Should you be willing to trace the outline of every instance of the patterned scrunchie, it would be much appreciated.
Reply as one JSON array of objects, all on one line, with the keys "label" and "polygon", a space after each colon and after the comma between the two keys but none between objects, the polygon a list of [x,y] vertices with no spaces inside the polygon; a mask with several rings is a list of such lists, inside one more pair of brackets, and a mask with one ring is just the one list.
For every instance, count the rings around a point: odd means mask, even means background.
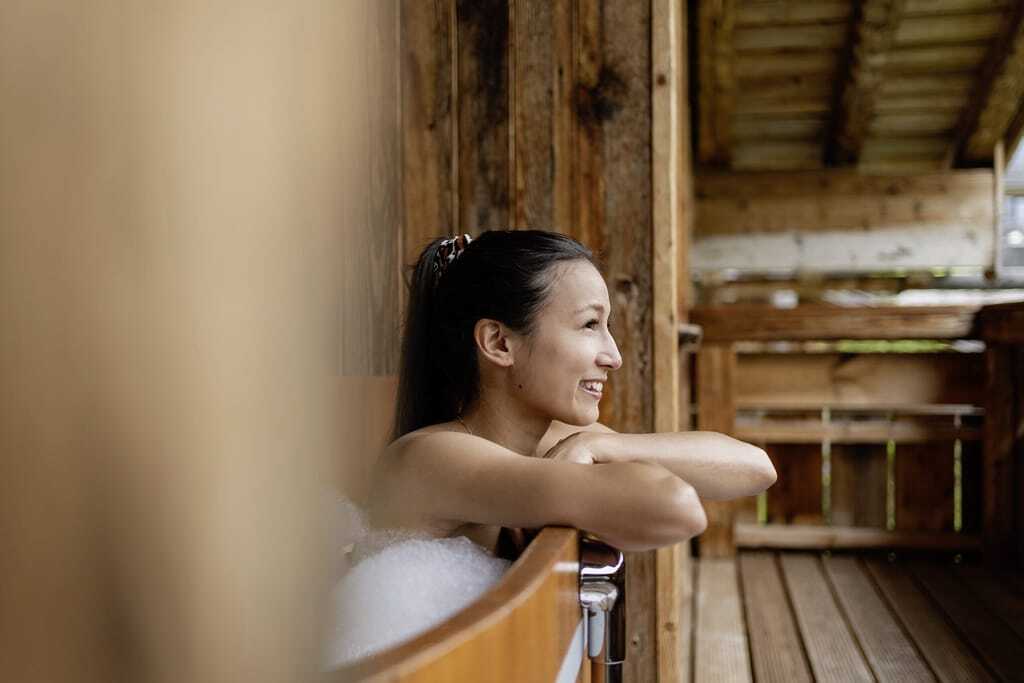
[{"label": "patterned scrunchie", "polygon": [[433,267],[435,273],[435,277],[438,281],[442,275],[450,264],[460,255],[471,242],[472,238],[467,233],[460,236],[444,240],[440,244],[435,256]]}]

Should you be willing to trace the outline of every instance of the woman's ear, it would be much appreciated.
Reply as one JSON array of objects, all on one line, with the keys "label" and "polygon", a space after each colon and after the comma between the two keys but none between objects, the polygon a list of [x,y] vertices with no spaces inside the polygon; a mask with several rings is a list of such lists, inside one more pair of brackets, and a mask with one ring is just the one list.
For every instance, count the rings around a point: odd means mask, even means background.
[{"label": "woman's ear", "polygon": [[483,318],[477,321],[474,327],[474,340],[478,349],[485,359],[501,367],[511,367],[514,362],[514,342],[507,327],[501,323],[492,319]]}]

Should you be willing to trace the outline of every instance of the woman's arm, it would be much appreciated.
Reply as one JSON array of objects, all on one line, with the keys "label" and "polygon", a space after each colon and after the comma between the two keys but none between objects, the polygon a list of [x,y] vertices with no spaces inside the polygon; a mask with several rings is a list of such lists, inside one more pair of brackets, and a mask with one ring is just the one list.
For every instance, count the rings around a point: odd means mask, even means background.
[{"label": "woman's arm", "polygon": [[757,494],[771,486],[778,477],[770,460],[762,449],[720,433],[710,432],[685,432],[641,434],[619,434],[597,423],[583,429],[555,422],[542,444],[556,443],[554,448],[578,461],[589,459],[596,463],[641,461],[660,465],[693,486],[702,500],[725,500]]}]

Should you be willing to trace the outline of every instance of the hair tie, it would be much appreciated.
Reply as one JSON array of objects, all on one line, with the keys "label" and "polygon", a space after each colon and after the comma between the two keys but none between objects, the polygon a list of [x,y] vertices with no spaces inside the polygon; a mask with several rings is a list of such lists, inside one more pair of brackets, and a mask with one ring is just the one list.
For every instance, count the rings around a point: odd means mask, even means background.
[{"label": "hair tie", "polygon": [[451,263],[455,261],[472,241],[472,239],[468,233],[463,235],[448,239],[443,240],[439,246],[435,256],[433,267],[438,280]]}]

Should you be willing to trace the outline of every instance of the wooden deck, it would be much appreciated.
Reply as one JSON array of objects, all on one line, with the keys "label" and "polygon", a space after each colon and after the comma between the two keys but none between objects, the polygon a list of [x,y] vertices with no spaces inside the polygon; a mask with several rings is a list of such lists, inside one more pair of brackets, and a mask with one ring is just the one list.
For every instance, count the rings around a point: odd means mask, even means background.
[{"label": "wooden deck", "polygon": [[776,681],[787,683],[806,681],[971,681],[1024,681],[1024,573],[993,573],[972,564],[902,555],[890,561],[884,553],[851,553],[743,551],[734,558],[702,558],[695,561],[691,680],[697,683],[744,681]]}]

